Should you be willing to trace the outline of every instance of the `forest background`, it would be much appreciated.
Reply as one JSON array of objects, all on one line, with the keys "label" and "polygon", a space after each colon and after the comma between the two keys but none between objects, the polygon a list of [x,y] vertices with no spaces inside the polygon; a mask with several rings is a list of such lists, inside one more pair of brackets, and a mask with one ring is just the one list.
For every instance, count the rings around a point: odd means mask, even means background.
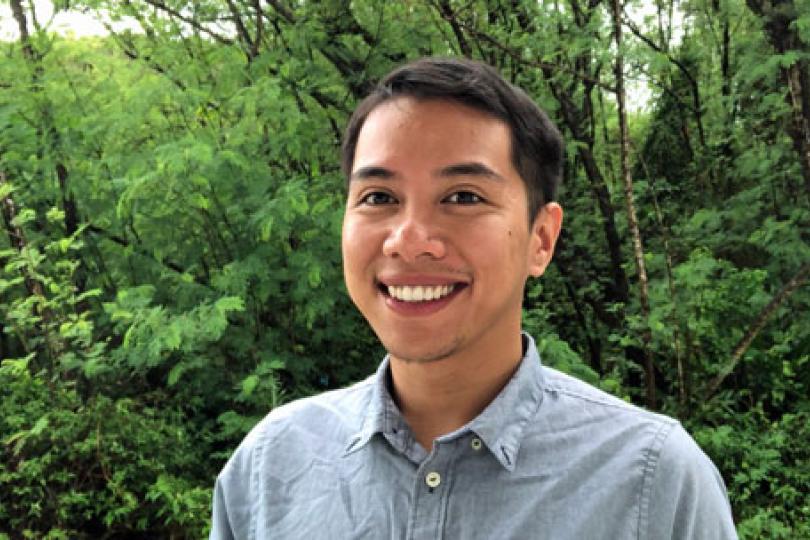
[{"label": "forest background", "polygon": [[[270,409],[294,398],[349,384],[372,371],[384,353],[345,294],[338,246],[344,195],[338,152],[342,129],[355,104],[381,75],[408,59],[430,54],[461,55],[487,60],[548,110],[566,136],[567,165],[561,199],[567,218],[557,254],[546,276],[527,287],[524,326],[536,337],[544,361],[632,402],[678,417],[723,472],[741,538],[810,538],[810,289],[810,0],[538,0],[444,0],[392,2],[369,0],[91,0],[55,1],[54,8],[83,11],[108,27],[109,35],[82,39],[56,36],[25,0],[7,0],[19,38],[0,44],[0,538],[199,538],[206,535],[214,476],[246,432]],[[136,30],[115,30],[120,19]]]}]

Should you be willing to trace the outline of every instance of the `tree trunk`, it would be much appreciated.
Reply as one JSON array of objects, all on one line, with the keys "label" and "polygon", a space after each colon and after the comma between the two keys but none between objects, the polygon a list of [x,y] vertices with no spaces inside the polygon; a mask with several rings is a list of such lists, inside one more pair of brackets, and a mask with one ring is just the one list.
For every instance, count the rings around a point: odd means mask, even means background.
[{"label": "tree trunk", "polygon": [[650,348],[651,336],[649,325],[649,305],[648,282],[644,257],[644,252],[635,209],[633,190],[633,182],[629,160],[630,149],[629,132],[626,115],[623,64],[621,10],[620,0],[612,0],[614,35],[617,48],[615,64],[616,91],[619,118],[620,138],[621,169],[624,185],[624,191],[628,217],[628,224],[633,240],[634,257],[639,281],[639,294],[643,327],[642,334],[647,408],[656,409],[656,397],[655,374]]},{"label": "tree trunk", "polygon": [[786,70],[792,112],[793,128],[790,132],[794,143],[794,149],[799,155],[803,179],[807,196],[810,197],[810,108],[806,104],[810,90],[808,86],[808,77],[806,66],[803,70],[803,62],[796,62]]},{"label": "tree trunk", "polygon": [[649,189],[652,199],[657,222],[659,227],[664,249],[667,274],[668,288],[672,309],[669,321],[673,329],[673,344],[676,360],[676,366],[678,377],[679,403],[681,407],[685,407],[688,398],[689,390],[686,380],[687,366],[683,356],[681,338],[681,328],[677,313],[679,304],[674,276],[674,266],[670,241],[671,235],[670,230],[665,222],[656,191],[655,179],[650,173],[642,154],[637,153],[640,164],[649,183]]},{"label": "tree trunk", "polygon": [[[0,212],[11,246],[20,253],[28,246],[25,234],[21,227],[13,223],[17,215],[16,206],[10,194],[0,199]],[[62,349],[60,341],[48,328],[53,316],[49,309],[40,304],[34,306],[35,312],[41,318],[39,331],[44,334],[50,358],[54,359]],[[29,295],[42,300],[46,299],[43,283],[28,268],[24,267],[20,270],[23,277],[25,286]],[[4,171],[0,170],[0,188],[8,184]],[[24,345],[29,353],[27,345]]]},{"label": "tree trunk", "polygon": [[14,18],[17,22],[20,35],[20,41],[24,57],[30,60],[34,58],[34,51],[30,42],[30,38],[27,26],[27,21],[24,8],[22,4],[22,0],[11,0],[11,7]]},{"label": "tree trunk", "polygon": [[[626,304],[629,296],[629,288],[625,271],[621,242],[615,220],[615,212],[608,187],[593,151],[595,126],[591,101],[591,93],[594,87],[599,87],[614,91],[598,79],[598,64],[594,62],[590,53],[584,52],[574,59],[575,69],[566,68],[561,61],[558,65],[545,62],[534,62],[531,67],[540,69],[549,85],[550,90],[559,104],[563,122],[571,133],[574,139],[581,143],[577,147],[577,152],[582,162],[597,203],[602,220],[602,226],[610,260],[612,284],[606,292],[607,301]],[[572,0],[571,9],[575,16],[575,22],[582,29],[590,24],[592,14],[596,11],[599,0],[588,1],[587,10],[576,1]],[[523,31],[529,33],[533,32],[531,15],[522,8],[517,10],[519,22]],[[572,84],[565,87],[555,79],[559,71],[573,74]],[[608,324],[615,327],[621,324],[621,317],[612,317]],[[506,48],[491,37],[485,36],[490,43],[500,48]],[[578,105],[571,96],[579,95],[581,86],[582,104]],[[514,56],[520,60],[520,54],[513,52]],[[589,120],[592,126],[586,125]]]},{"label": "tree trunk", "polygon": [[793,142],[793,148],[798,153],[806,194],[810,198],[810,69],[807,61],[801,58],[807,55],[809,49],[798,36],[797,29],[799,10],[793,0],[747,0],[748,7],[763,20],[763,29],[768,40],[777,53],[782,54],[792,51],[800,52],[800,58],[786,67],[781,68],[782,76],[788,88],[788,96],[792,118],[791,127],[787,131]]},{"label": "tree trunk", "polygon": [[576,148],[595,196],[602,220],[602,224],[611,264],[612,282],[613,284],[609,293],[610,300],[626,304],[629,297],[629,288],[623,265],[624,261],[621,251],[621,242],[615,221],[615,214],[606,182],[592,150],[593,146],[593,140],[587,136],[580,120],[582,114],[564,90],[551,83],[553,74],[549,71],[546,76],[550,83],[553,93],[560,104],[564,122],[573,135],[574,139],[582,143]]}]

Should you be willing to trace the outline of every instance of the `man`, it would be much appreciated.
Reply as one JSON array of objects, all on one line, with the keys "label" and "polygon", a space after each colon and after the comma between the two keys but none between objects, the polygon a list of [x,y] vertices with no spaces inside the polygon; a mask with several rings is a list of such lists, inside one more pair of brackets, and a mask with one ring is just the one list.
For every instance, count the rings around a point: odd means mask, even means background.
[{"label": "man", "polygon": [[470,61],[429,58],[409,64],[389,74],[355,112],[346,131],[342,155],[349,188],[341,243],[348,292],[389,353],[374,376],[349,388],[298,401],[275,409],[247,437],[216,480],[212,538],[447,539],[591,539],[736,538],[723,482],[712,464],[676,421],[637,408],[541,364],[531,337],[521,333],[521,306],[526,278],[541,276],[551,260],[563,213],[554,200],[562,168],[562,139],[554,126],[523,92],[507,83],[490,67]]}]

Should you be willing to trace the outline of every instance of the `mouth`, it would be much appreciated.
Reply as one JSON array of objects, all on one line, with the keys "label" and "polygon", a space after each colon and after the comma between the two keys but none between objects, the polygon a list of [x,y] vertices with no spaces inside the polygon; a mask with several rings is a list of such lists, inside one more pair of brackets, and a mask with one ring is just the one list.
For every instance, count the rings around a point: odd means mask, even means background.
[{"label": "mouth", "polygon": [[424,285],[390,285],[379,282],[378,288],[382,294],[393,301],[411,304],[422,304],[441,301],[456,295],[460,291],[468,285],[465,283],[459,282],[446,284]]}]

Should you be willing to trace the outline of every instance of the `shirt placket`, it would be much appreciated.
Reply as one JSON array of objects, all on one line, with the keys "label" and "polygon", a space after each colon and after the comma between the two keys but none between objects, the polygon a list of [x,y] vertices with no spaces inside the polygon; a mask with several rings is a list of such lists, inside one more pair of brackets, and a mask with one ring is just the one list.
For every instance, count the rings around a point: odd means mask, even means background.
[{"label": "shirt placket", "polygon": [[412,540],[436,540],[444,537],[444,523],[449,499],[452,495],[454,468],[453,450],[456,445],[452,443],[435,444],[433,450],[418,468],[413,488],[411,513],[409,519],[407,539]]}]

